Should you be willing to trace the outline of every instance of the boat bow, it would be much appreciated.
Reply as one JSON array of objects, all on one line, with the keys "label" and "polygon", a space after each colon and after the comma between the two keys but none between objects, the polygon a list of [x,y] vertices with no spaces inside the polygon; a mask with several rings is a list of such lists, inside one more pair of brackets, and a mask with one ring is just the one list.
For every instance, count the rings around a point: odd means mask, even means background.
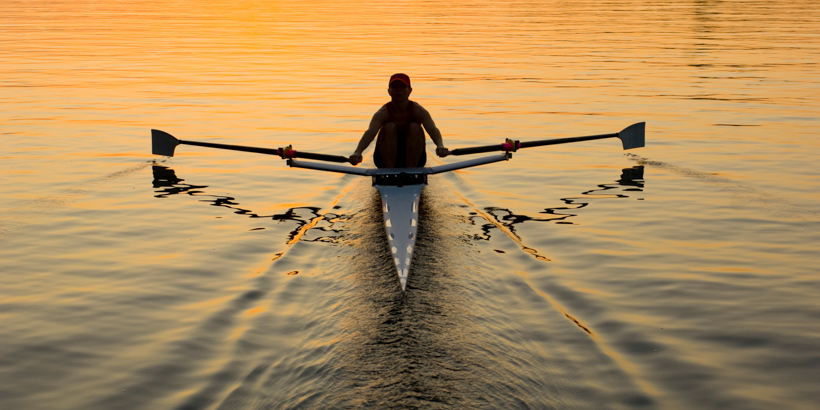
[{"label": "boat bow", "polygon": [[381,197],[381,203],[385,229],[389,247],[396,267],[402,291],[405,291],[414,253],[418,223],[418,213],[420,198],[424,183],[408,185],[376,185]]}]

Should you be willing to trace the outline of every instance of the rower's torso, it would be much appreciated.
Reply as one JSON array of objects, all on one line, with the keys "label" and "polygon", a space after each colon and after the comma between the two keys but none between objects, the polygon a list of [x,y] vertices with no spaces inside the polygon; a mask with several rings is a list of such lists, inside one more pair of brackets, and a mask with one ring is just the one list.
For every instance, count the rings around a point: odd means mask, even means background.
[{"label": "rower's torso", "polygon": [[399,129],[408,127],[411,122],[421,123],[420,116],[421,118],[420,106],[416,103],[412,101],[408,101],[408,104],[403,108],[392,102],[387,103],[380,109],[384,114],[384,119],[383,123],[394,122]]}]

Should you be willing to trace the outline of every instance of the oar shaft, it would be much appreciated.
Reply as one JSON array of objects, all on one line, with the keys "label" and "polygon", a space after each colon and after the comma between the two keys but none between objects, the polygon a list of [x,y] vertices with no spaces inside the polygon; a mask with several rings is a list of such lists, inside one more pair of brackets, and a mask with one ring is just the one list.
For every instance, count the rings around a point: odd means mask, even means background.
[{"label": "oar shaft", "polygon": [[349,162],[349,158],[344,156],[323,154],[306,152],[300,151],[286,151],[286,158],[301,158],[317,160],[330,162],[345,163]]},{"label": "oar shaft", "polygon": [[[179,144],[183,144],[206,147],[230,150],[249,152],[267,154],[271,155],[282,156],[282,149],[276,149],[256,147],[213,143],[179,140]],[[291,150],[285,150],[285,158],[303,158],[323,161],[343,163],[348,162],[348,158],[343,156],[322,154]]]},{"label": "oar shaft", "polygon": [[179,140],[179,143],[182,144],[198,146],[231,150],[266,154],[273,155],[280,155],[281,150],[277,149],[244,146],[224,144],[210,143],[193,141],[189,141]]},{"label": "oar shaft", "polygon": [[[619,137],[619,133],[612,133],[610,134],[563,138],[533,141],[507,143],[484,146],[455,149],[450,151],[450,155],[462,155],[473,154],[497,151],[514,151],[521,148],[525,148],[568,143],[609,138],[615,138]],[[513,144],[518,144],[514,148]]]},{"label": "oar shaft", "polygon": [[619,134],[617,133],[610,133],[612,134],[607,134],[588,136],[574,137],[553,139],[534,141],[520,142],[518,148],[524,148],[541,146],[561,144],[575,142],[593,140],[609,138],[617,138]]}]

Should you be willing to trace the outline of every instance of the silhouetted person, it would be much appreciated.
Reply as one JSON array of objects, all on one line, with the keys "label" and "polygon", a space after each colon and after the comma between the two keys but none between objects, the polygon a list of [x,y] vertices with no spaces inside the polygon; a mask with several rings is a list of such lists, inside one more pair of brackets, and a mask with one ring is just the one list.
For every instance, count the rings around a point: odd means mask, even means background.
[{"label": "silhouetted person", "polygon": [[390,77],[388,92],[392,100],[383,106],[376,112],[371,120],[369,127],[364,133],[355,151],[349,158],[351,164],[356,165],[362,161],[362,153],[378,134],[374,156],[374,162],[378,168],[388,168],[420,167],[425,165],[426,161],[425,142],[425,130],[436,145],[436,153],[440,158],[449,155],[449,150],[444,146],[441,134],[427,110],[417,103],[409,100],[412,90],[409,77],[405,74],[399,73]]}]

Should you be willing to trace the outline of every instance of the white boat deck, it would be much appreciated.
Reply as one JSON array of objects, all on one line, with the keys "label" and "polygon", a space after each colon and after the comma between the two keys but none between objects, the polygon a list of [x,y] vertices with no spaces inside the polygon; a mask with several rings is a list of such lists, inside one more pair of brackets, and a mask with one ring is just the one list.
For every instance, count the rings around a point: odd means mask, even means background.
[{"label": "white boat deck", "polygon": [[419,205],[421,192],[425,185],[424,183],[400,186],[384,185],[375,185],[380,193],[386,234],[398,275],[402,291],[405,291],[413,257],[417,234]]}]

